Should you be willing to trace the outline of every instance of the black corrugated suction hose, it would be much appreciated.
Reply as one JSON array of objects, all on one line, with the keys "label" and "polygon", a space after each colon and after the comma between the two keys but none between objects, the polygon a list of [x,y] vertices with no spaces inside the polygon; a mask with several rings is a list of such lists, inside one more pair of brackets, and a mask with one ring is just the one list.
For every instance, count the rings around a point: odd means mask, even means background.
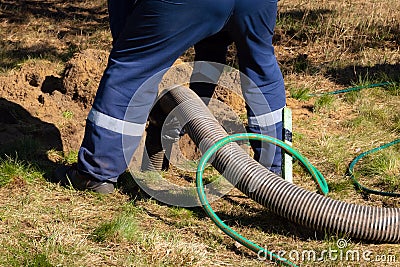
[{"label": "black corrugated suction hose", "polygon": [[[255,161],[236,144],[228,144],[217,152],[212,164],[225,178],[245,194],[275,213],[296,223],[318,230],[330,233],[342,234],[353,238],[366,240],[398,243],[400,239],[400,208],[387,208],[367,206],[352,204],[332,199],[306,190],[288,182],[271,172]],[[205,151],[217,141],[228,135],[202,101],[193,91],[185,87],[181,86],[171,90],[160,99],[161,105],[167,114],[174,108],[180,121],[186,121],[185,129],[196,144]]]},{"label": "black corrugated suction hose", "polygon": [[144,171],[163,171],[168,169],[167,165],[169,164],[168,160],[165,155],[166,151],[162,145],[161,138],[162,132],[160,127],[154,126],[150,123],[146,130],[145,150],[144,150],[141,169]]}]

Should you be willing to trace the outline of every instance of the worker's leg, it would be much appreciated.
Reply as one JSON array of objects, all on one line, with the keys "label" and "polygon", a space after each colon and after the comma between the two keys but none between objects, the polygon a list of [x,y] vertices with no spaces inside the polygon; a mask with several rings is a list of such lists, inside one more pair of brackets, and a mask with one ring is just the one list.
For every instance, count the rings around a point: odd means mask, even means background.
[{"label": "worker's leg", "polygon": [[133,12],[134,6],[137,1],[138,0],[108,0],[108,8],[110,27],[111,33],[114,41],[118,39],[118,37],[122,31],[124,29],[127,17]]},{"label": "worker's leg", "polygon": [[[212,97],[219,78],[223,70],[223,67],[226,63],[227,48],[233,42],[227,31],[222,31],[205,39],[194,45],[195,53],[195,60],[193,73],[191,79],[190,88],[198,95],[206,100]],[[217,63],[219,64],[212,64]]]},{"label": "worker's leg", "polygon": [[109,62],[102,79],[91,111],[88,117],[84,139],[78,157],[78,168],[80,172],[103,181],[115,182],[120,174],[126,170],[127,163],[138,145],[144,129],[149,111],[156,97],[161,75],[149,82],[148,79],[158,73],[163,73],[187,49],[199,41],[218,32],[224,25],[231,13],[234,5],[233,0],[221,0],[216,2],[212,0],[193,1],[189,0],[147,0],[138,2],[130,16],[126,20],[125,27],[120,33],[110,54]]},{"label": "worker's leg", "polygon": [[[241,79],[243,92],[248,108],[248,116],[249,130],[252,132],[266,134],[282,140],[282,110],[286,102],[285,92],[283,78],[274,53],[274,49],[272,43],[277,11],[277,0],[236,0],[235,13],[231,20],[229,27],[229,31],[233,38],[238,49],[239,67],[242,74]],[[281,150],[274,146],[254,142],[252,145],[257,158],[259,158],[260,163],[267,167],[276,173],[280,173],[281,167]]]}]

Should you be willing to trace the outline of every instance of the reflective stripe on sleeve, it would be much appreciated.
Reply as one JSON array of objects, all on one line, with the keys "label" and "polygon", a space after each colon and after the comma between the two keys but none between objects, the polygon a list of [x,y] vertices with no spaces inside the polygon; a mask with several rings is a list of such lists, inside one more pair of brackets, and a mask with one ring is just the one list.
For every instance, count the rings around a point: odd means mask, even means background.
[{"label": "reflective stripe on sleeve", "polygon": [[110,116],[100,112],[92,108],[88,115],[87,119],[96,125],[103,128],[120,134],[131,136],[142,136],[146,124],[140,124],[124,121]]},{"label": "reflective stripe on sleeve", "polygon": [[248,119],[249,126],[258,126],[263,127],[270,126],[282,121],[282,114],[283,108],[264,114],[258,116],[250,117]]}]

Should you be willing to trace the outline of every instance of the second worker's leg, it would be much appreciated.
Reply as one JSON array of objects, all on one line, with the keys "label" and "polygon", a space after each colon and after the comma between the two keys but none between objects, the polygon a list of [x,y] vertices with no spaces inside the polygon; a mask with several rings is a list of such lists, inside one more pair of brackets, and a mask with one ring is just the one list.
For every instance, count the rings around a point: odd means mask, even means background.
[{"label": "second worker's leg", "polygon": [[205,99],[211,98],[214,92],[216,85],[226,63],[226,56],[228,47],[232,42],[232,40],[226,31],[222,31],[201,41],[194,45],[195,53],[195,61],[193,73],[191,79],[190,88],[199,96]]},{"label": "second worker's leg", "polygon": [[[238,52],[240,70],[242,74],[241,79],[243,94],[247,103],[248,115],[249,131],[268,135],[282,140],[282,110],[286,103],[285,91],[283,78],[274,53],[274,48],[272,44],[277,11],[277,0],[236,0],[234,15],[231,20],[228,28],[237,46]],[[255,157],[266,167],[275,173],[280,174],[281,168],[281,149],[272,145],[253,141],[252,145],[255,152]]]}]

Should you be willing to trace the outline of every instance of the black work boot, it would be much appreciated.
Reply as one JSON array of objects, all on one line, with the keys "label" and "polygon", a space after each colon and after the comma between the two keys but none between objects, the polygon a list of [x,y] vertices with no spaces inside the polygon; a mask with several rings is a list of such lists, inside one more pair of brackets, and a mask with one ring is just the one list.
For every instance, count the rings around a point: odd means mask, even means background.
[{"label": "black work boot", "polygon": [[109,182],[105,182],[97,180],[89,176],[83,175],[79,173],[75,165],[71,166],[63,166],[56,169],[54,173],[55,178],[55,182],[58,182],[62,186],[67,187],[71,187],[77,190],[83,191],[87,190],[103,194],[111,194],[114,190],[114,184]]}]

